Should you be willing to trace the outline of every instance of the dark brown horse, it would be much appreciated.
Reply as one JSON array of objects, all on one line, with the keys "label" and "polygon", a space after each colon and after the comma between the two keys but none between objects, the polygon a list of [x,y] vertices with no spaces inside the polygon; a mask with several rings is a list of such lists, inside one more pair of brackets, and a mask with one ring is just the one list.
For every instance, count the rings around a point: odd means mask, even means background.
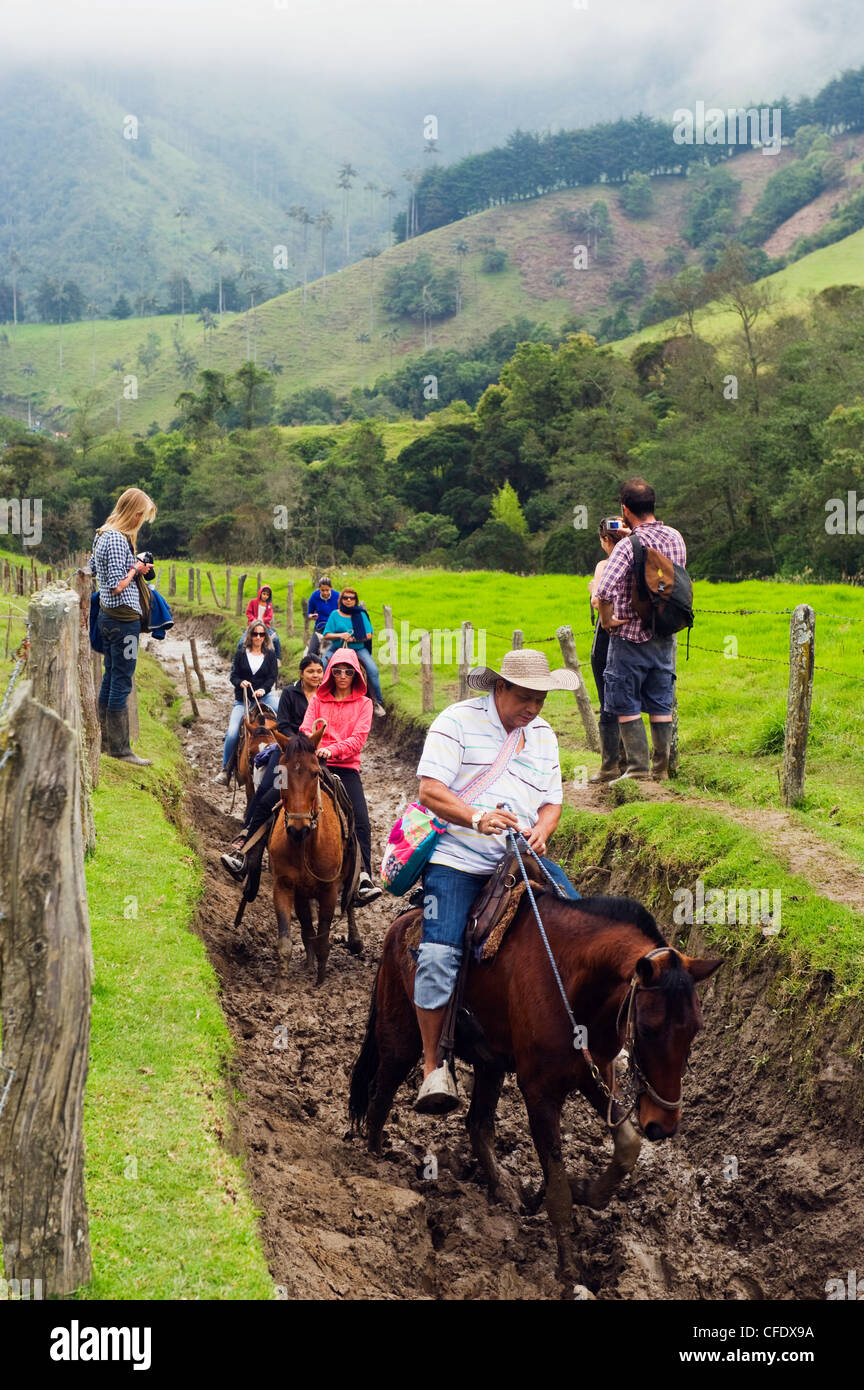
[{"label": "dark brown horse", "polygon": [[[515,1071],[543,1172],[543,1184],[526,1203],[535,1211],[543,1200],[556,1233],[561,1277],[572,1285],[575,1273],[571,1236],[573,1200],[601,1209],[637,1160],[642,1141],[626,1115],[626,1106],[610,1108],[614,1061],[626,1037],[630,1055],[630,1091],[636,1095],[634,1116],[646,1139],[659,1142],[676,1134],[680,1118],[682,1073],[692,1041],[703,1022],[694,985],[719,967],[720,959],[691,959],[666,944],[652,916],[637,902],[622,897],[564,900],[538,889],[537,904],[575,1021],[587,1032],[587,1052],[577,1046],[529,901],[524,900],[495,958],[469,968],[464,1002],[483,1034],[457,1033],[457,1054],[474,1066],[474,1086],[467,1122],[472,1149],[486,1175],[494,1198],[518,1204],[494,1157],[494,1118],[505,1073]],[[351,1079],[350,1110],[355,1128],[366,1128],[370,1150],[380,1153],[382,1131],[396,1091],[421,1056],[421,1041],[413,1004],[414,963],[405,941],[406,930],[417,915],[402,913],[388,929],[374,989],[366,1037]],[[565,1098],[580,1090],[611,1127],[614,1149],[611,1163],[593,1182],[569,1177],[562,1159],[560,1115]]]},{"label": "dark brown horse", "polygon": [[[285,989],[291,950],[291,918],[294,911],[300,923],[308,968],[316,968],[316,985],[323,983],[330,949],[330,930],[340,893],[348,920],[348,948],[355,956],[363,952],[351,902],[346,900],[354,870],[354,844],[345,835],[332,795],[322,790],[317,748],[326,726],[322,720],[311,737],[299,734],[287,738],[276,731],[273,736],[283,751],[276,773],[281,802],[268,844],[278,931],[279,987]],[[317,928],[313,926],[311,904],[317,902]]]},{"label": "dark brown horse", "polygon": [[267,714],[259,713],[254,723],[244,716],[241,735],[238,745],[236,763],[236,776],[238,784],[245,789],[247,812],[255,794],[254,759],[257,753],[268,744],[272,744],[275,740],[276,719],[268,709]]}]

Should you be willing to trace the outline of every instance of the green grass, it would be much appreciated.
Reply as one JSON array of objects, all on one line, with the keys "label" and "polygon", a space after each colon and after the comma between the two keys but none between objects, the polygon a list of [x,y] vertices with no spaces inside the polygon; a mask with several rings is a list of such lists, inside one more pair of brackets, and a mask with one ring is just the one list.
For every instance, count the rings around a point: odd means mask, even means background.
[{"label": "green grass", "polygon": [[154,768],[133,771],[105,760],[93,804],[99,843],[86,871],[96,973],[93,997],[90,1070],[85,1103],[86,1180],[94,1276],[80,1296],[87,1299],[270,1299],[273,1293],[241,1161],[222,1145],[230,1124],[225,1068],[231,1045],[219,1002],[217,982],[202,943],[189,928],[202,885],[200,863],[188,841],[160,808],[179,814],[183,762],[167,715],[174,691],[152,658],[141,657],[137,676],[142,754],[154,759]]}]

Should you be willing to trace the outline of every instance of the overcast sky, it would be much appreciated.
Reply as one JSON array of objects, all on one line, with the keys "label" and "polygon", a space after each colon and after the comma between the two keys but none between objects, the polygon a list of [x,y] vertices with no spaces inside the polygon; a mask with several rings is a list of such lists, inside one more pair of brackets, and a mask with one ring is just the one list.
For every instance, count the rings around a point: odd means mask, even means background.
[{"label": "overcast sky", "polygon": [[83,57],[118,61],[125,66],[180,59],[194,67],[222,63],[275,67],[289,78],[301,72],[323,80],[350,77],[397,86],[474,81],[536,86],[538,79],[584,81],[593,86],[604,73],[625,114],[635,109],[666,110],[674,87],[674,104],[703,100],[721,104],[781,93],[812,92],[843,68],[864,64],[864,0],[641,0],[0,0],[0,43],[6,72],[19,60]]}]

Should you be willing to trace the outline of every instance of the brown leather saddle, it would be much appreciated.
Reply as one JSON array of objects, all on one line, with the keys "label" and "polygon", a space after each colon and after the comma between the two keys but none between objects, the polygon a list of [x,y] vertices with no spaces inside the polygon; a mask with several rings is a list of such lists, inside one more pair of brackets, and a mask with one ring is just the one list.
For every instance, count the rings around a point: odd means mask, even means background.
[{"label": "brown leather saddle", "polygon": [[[465,959],[472,953],[477,960],[486,961],[494,958],[520,906],[525,890],[525,886],[515,853],[510,852],[501,859],[495,870],[472,903],[466,927],[465,942]],[[408,908],[406,915],[412,918],[406,929],[404,940],[407,948],[415,951],[419,946],[422,934],[422,907]],[[535,890],[547,888],[548,884],[539,866],[533,858],[525,854],[523,859],[528,877]]]}]

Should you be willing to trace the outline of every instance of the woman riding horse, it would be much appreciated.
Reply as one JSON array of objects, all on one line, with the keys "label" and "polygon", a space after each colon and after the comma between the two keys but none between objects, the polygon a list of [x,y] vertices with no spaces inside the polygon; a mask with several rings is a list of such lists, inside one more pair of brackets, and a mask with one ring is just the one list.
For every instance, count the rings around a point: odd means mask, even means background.
[{"label": "woman riding horse", "polygon": [[235,654],[229,678],[234,690],[235,702],[230,715],[223,750],[223,768],[215,780],[222,785],[228,785],[228,768],[234,755],[245,710],[244,691],[258,699],[275,714],[278,708],[278,702],[273,688],[278,676],[276,656],[265,624],[256,620],[247,629],[241,649]]}]

